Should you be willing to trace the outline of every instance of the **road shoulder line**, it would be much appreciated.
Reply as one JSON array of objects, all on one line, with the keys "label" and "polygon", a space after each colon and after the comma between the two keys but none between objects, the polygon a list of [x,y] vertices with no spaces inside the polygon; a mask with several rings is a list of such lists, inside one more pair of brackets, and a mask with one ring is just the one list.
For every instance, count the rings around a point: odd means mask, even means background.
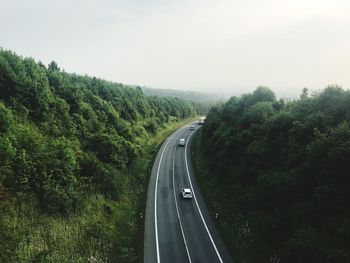
[{"label": "road shoulder line", "polygon": [[204,218],[201,211],[198,203],[197,200],[194,189],[193,190],[192,182],[190,176],[188,165],[187,156],[187,147],[191,137],[194,133],[195,132],[192,132],[189,137],[185,146],[185,162],[186,166],[187,174],[189,181],[193,194],[194,199],[198,210],[201,218],[206,230],[209,237],[220,262],[221,263],[223,263],[223,261],[219,252],[214,241],[208,228]]},{"label": "road shoulder line", "polygon": [[163,155],[167,146],[173,137],[174,137],[175,133],[168,139],[162,151],[159,161],[157,171],[155,185],[155,199],[154,203],[155,219],[154,218],[155,225],[155,229],[156,247],[157,259],[157,263],[160,263],[160,257],[159,246],[158,235],[157,210],[157,193],[159,174],[161,162],[163,158]]}]

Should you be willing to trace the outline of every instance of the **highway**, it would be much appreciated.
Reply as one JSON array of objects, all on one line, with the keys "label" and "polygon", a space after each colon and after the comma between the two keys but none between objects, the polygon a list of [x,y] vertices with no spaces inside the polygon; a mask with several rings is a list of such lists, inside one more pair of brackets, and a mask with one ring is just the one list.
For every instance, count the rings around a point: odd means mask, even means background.
[{"label": "highway", "polygon": [[[144,263],[164,263],[181,262],[200,263],[233,262],[222,241],[209,214],[206,206],[196,182],[191,163],[190,143],[192,136],[201,126],[194,122],[180,128],[168,137],[161,147],[157,155],[151,172],[147,194],[145,221],[144,250]],[[182,199],[181,192],[181,188],[190,188],[193,193],[193,199]],[[186,145],[183,147],[176,144],[180,138],[186,138]],[[190,125],[194,125],[195,130],[190,130]]]}]

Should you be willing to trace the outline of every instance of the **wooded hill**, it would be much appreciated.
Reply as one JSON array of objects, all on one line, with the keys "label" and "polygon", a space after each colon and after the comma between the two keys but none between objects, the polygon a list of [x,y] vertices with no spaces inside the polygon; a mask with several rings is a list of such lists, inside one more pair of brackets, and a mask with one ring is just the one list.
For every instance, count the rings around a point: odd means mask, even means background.
[{"label": "wooded hill", "polygon": [[[130,197],[135,189],[146,186],[135,184],[135,178],[128,178],[125,174],[136,158],[142,154],[144,144],[168,123],[205,113],[207,106],[179,98],[161,98],[153,96],[145,96],[139,87],[131,87],[95,78],[66,73],[53,62],[47,67],[41,63],[37,63],[31,58],[23,58],[10,51],[0,50],[0,237],[0,262],[28,262],[34,258],[38,262],[87,262],[88,255],[107,261],[130,262],[135,261],[135,231],[128,229],[127,224],[134,224],[137,204],[130,208]],[[48,222],[61,218],[71,218],[72,214],[76,220],[75,230],[80,236],[71,247],[62,245],[65,241],[50,237],[52,224]],[[103,207],[95,213],[101,216],[94,221],[86,214],[95,207]],[[88,225],[78,231],[80,215],[84,215]],[[70,238],[74,239],[74,234],[68,233]],[[119,228],[113,235],[116,224]],[[63,225],[70,230],[70,225]],[[28,252],[29,246],[33,251]],[[61,233],[58,229],[56,235]]]},{"label": "wooded hill", "polygon": [[158,89],[152,88],[142,87],[143,92],[148,96],[172,97],[182,98],[184,99],[193,101],[201,103],[214,103],[226,101],[228,99],[221,95],[213,94],[201,92],[188,91],[169,89]]},{"label": "wooded hill", "polygon": [[202,163],[208,163],[209,172],[203,180],[209,181],[211,205],[219,215],[219,224],[228,242],[233,255],[240,262],[350,262],[350,125],[350,91],[336,86],[332,86],[317,94],[310,96],[305,88],[299,100],[291,101],[276,100],[273,92],[266,87],[259,87],[252,93],[237,97],[232,97],[226,104],[211,109],[200,135],[200,152],[204,152]]}]

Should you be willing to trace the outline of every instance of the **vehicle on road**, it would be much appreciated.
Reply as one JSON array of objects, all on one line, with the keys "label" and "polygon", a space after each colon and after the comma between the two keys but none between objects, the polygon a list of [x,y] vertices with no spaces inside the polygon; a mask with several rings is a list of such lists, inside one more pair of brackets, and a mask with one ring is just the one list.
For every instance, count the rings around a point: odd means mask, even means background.
[{"label": "vehicle on road", "polygon": [[206,117],[202,117],[198,119],[198,125],[203,125],[205,121]]},{"label": "vehicle on road", "polygon": [[186,142],[187,141],[183,138],[180,138],[178,144],[180,146],[185,146]]},{"label": "vehicle on road", "polygon": [[185,199],[192,199],[193,197],[192,192],[190,188],[183,188],[181,192],[182,193],[182,197]]},{"label": "vehicle on road", "polygon": [[196,128],[194,126],[190,126],[190,130],[194,130]]}]

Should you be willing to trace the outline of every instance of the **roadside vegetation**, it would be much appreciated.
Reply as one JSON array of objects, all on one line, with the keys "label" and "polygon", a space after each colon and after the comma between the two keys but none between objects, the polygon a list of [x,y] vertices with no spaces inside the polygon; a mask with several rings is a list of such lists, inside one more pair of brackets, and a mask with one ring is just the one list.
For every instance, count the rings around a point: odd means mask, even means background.
[{"label": "roadside vegetation", "polygon": [[63,72],[54,61],[48,67],[29,58],[23,58],[10,51],[0,50],[0,262],[142,262],[142,251],[138,248],[143,229],[142,217],[144,192],[147,188],[148,171],[159,143],[184,120],[206,112],[208,106],[183,99],[151,96],[145,96],[139,87],[131,87],[95,78]]},{"label": "roadside vegetation", "polygon": [[217,224],[236,262],[254,263],[259,262],[287,263],[306,262],[350,262],[350,165],[350,92],[337,86],[331,86],[316,94],[309,95],[307,89],[303,90],[299,100],[290,101],[276,100],[274,93],[268,88],[260,87],[250,94],[232,98],[225,104],[212,108],[207,116],[206,123],[194,139],[192,149],[194,156],[193,160],[200,185],[213,216],[217,213]]}]

